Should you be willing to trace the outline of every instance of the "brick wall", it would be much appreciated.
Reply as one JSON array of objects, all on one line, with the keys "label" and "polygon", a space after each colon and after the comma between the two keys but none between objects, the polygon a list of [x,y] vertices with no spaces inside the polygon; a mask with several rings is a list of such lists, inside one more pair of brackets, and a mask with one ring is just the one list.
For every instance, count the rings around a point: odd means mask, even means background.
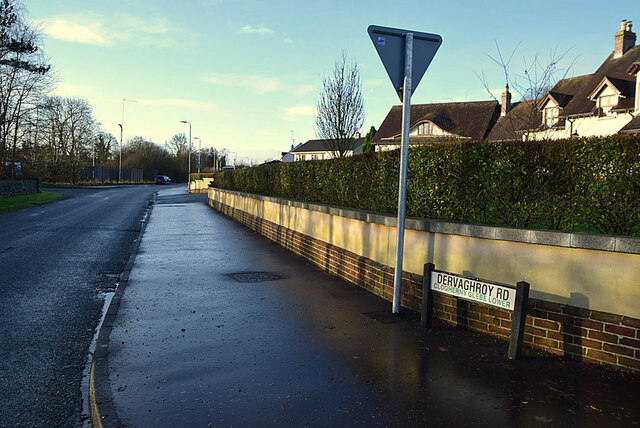
[{"label": "brick wall", "polygon": [[[631,371],[640,371],[640,319],[633,318],[534,299],[529,299],[524,340],[525,345],[559,355],[589,363],[606,365]],[[284,227],[208,198],[209,205],[296,254],[305,258],[323,270],[340,277],[391,302],[393,293],[394,269],[338,247]],[[509,341],[511,326],[511,312],[458,299],[436,293],[434,301],[434,316],[446,323],[463,327]],[[422,298],[422,277],[403,271],[401,305],[419,312]]]}]

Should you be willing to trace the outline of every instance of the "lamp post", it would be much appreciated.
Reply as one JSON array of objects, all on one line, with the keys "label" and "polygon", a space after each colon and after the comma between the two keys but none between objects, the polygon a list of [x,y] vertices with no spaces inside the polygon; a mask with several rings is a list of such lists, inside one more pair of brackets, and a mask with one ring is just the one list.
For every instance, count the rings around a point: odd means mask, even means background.
[{"label": "lamp post", "polygon": [[125,102],[136,102],[138,101],[123,98],[122,101],[123,105],[122,106],[122,120],[120,124],[119,125],[121,130],[120,143],[120,151],[119,172],[119,179],[118,183],[120,184],[121,182],[122,168],[122,154],[123,134],[124,118],[125,108]]},{"label": "lamp post", "polygon": [[121,184],[122,163],[122,150],[123,130],[123,126],[122,124],[118,124],[120,128],[121,132],[120,133],[119,162],[119,175],[118,184]]},{"label": "lamp post", "polygon": [[189,121],[183,120],[179,122],[182,123],[189,124],[189,137],[188,158],[188,182],[187,193],[189,193],[190,185],[190,165],[191,145],[191,122]]},{"label": "lamp post", "polygon": [[92,140],[92,183],[95,183],[95,147],[96,145],[95,136]]},{"label": "lamp post", "polygon": [[201,173],[201,139],[198,137],[193,137],[193,139],[197,139],[199,143],[198,149],[197,164],[198,173]]}]

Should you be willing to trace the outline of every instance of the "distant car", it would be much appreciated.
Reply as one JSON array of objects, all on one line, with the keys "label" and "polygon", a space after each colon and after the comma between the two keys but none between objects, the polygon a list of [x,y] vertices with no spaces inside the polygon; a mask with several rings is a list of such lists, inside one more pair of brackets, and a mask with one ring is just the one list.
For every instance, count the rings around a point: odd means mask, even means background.
[{"label": "distant car", "polygon": [[235,170],[235,166],[225,166],[221,169],[224,171],[231,170]]},{"label": "distant car", "polygon": [[171,183],[171,179],[168,176],[164,175],[158,175],[155,180],[155,184],[169,184]]}]

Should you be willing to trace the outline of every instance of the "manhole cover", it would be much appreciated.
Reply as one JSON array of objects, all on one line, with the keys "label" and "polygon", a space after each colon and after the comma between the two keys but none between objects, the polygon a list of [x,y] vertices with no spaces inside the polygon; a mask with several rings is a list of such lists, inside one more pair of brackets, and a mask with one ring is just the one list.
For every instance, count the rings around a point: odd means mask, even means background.
[{"label": "manhole cover", "polygon": [[416,312],[405,309],[399,313],[392,313],[390,309],[387,310],[370,312],[369,312],[363,314],[371,318],[384,324],[388,324],[399,323],[403,322],[412,321],[420,318],[420,314]]},{"label": "manhole cover", "polygon": [[238,282],[245,283],[252,283],[272,281],[282,279],[282,276],[278,274],[267,272],[240,272],[227,275],[233,279]]}]

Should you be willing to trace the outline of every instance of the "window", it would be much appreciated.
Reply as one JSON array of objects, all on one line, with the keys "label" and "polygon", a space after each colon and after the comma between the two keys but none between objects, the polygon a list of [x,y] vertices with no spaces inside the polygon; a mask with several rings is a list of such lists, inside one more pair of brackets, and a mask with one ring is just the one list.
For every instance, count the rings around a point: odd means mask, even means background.
[{"label": "window", "polygon": [[603,115],[608,115],[612,113],[610,111],[612,107],[616,105],[618,101],[616,95],[604,95],[600,97],[599,98],[599,106],[601,110]]},{"label": "window", "polygon": [[427,123],[423,123],[418,126],[418,135],[433,135],[433,124],[429,122],[425,122]]},{"label": "window", "polygon": [[553,107],[548,107],[544,109],[544,122],[546,127],[550,127],[557,123],[558,122],[559,108],[555,106]]}]

